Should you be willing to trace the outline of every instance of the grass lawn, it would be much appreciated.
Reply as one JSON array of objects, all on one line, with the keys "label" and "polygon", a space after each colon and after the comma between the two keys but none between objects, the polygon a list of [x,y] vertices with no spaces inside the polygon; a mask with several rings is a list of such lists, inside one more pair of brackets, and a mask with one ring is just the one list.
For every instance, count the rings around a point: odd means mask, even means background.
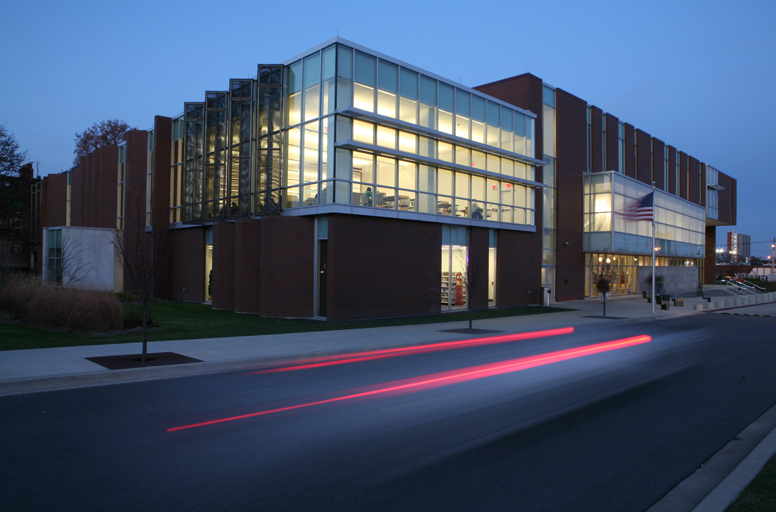
[{"label": "grass lawn", "polygon": [[766,465],[758,476],[753,481],[742,493],[737,500],[729,506],[725,512],[771,512],[776,511],[776,457],[774,457]]},{"label": "grass lawn", "polygon": [[[214,310],[208,305],[174,302],[161,302],[151,304],[149,309],[153,318],[153,324],[161,328],[149,331],[149,341],[274,334],[349,329],[448,322],[468,320],[468,312],[415,317],[333,323],[301,319],[264,318],[258,315],[238,314],[231,311]],[[56,332],[47,330],[31,328],[9,323],[0,323],[0,350],[10,350],[138,342],[142,341],[142,332],[125,332],[107,335],[94,335]],[[537,306],[499,309],[476,312],[472,315],[475,321],[481,319],[541,314],[564,311],[569,309]],[[135,309],[142,311],[141,305],[131,304],[123,306],[125,310]]]}]

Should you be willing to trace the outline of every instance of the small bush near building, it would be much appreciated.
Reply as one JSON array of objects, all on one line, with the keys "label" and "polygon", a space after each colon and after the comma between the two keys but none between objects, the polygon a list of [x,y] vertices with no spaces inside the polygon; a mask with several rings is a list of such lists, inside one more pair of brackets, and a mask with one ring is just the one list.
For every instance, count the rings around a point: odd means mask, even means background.
[{"label": "small bush near building", "polygon": [[29,283],[15,283],[6,287],[0,294],[0,307],[10,312],[14,319],[28,321],[34,325],[85,332],[105,332],[122,328],[124,324],[123,312],[120,304],[115,295],[109,293],[50,287]]}]

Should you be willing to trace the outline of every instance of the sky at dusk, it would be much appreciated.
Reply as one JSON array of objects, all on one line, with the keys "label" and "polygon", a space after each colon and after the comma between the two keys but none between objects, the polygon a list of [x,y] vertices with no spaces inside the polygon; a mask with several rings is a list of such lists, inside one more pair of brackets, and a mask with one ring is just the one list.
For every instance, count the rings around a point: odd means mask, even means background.
[{"label": "sky at dusk", "polygon": [[[732,229],[752,236],[752,256],[770,255],[770,241],[776,234],[774,207],[776,183],[776,2],[772,0],[735,2],[709,1],[526,2],[513,0],[482,2],[380,2],[144,1],[82,1],[64,2],[28,0],[5,4],[0,22],[0,46],[3,50],[0,86],[0,120],[44,175],[68,169],[72,165],[75,134],[102,120],[118,118],[140,129],[151,129],[154,115],[174,116],[182,112],[184,101],[202,101],[206,90],[226,90],[230,78],[255,77],[257,64],[282,63],[336,35],[470,87],[529,72],[738,179],[738,225]],[[723,243],[728,227],[717,228],[717,242]]]}]

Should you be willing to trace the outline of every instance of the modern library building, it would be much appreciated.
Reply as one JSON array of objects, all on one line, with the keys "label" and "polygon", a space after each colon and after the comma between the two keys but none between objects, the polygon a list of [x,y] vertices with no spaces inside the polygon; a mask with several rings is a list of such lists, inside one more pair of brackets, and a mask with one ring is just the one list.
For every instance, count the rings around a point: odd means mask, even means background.
[{"label": "modern library building", "polygon": [[[122,146],[100,148],[68,172],[44,179],[41,210],[44,228],[44,254],[55,255],[69,226],[143,233],[151,244],[153,230],[169,226],[175,231],[173,247],[155,291],[157,297],[211,303],[214,308],[269,316],[319,318],[334,321],[437,313],[464,308],[507,307],[596,296],[593,279],[599,260],[607,257],[615,265],[613,294],[639,293],[643,289],[654,257],[668,292],[693,291],[714,278],[713,268],[716,226],[736,224],[736,181],[718,170],[529,73],[471,88],[337,37],[282,64],[258,65],[256,77],[231,79],[222,91],[206,91],[201,101],[183,103],[183,113],[173,117],[156,116],[151,131],[131,130]],[[652,222],[628,220],[628,206],[654,190],[656,244],[652,245]],[[118,270],[108,288],[132,290],[134,285]]]}]

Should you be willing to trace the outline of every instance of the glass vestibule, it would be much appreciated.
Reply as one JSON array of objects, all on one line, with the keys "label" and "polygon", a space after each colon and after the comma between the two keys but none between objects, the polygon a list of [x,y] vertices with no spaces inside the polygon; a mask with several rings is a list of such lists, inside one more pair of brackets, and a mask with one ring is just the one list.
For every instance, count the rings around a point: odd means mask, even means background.
[{"label": "glass vestibule", "polygon": [[463,309],[468,307],[467,271],[468,261],[468,228],[459,226],[444,226],[442,240],[441,271],[441,300],[442,310]]}]

